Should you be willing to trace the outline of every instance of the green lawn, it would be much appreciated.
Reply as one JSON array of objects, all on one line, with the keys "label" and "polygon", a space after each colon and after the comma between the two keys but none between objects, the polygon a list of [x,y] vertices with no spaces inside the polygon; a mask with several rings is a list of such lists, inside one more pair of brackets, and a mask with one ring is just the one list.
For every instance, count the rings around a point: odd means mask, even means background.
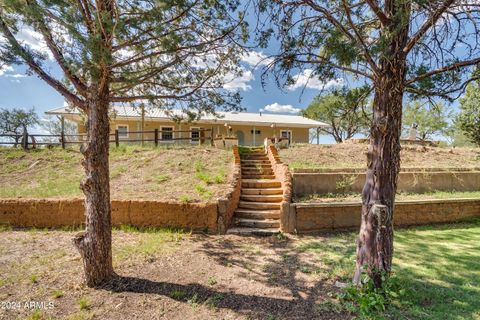
[{"label": "green lawn", "polygon": [[[374,316],[373,319],[449,319],[480,319],[480,218],[469,222],[437,226],[417,227],[413,228],[396,230],[395,236],[394,273],[406,291],[402,304],[391,306],[386,314]],[[355,256],[355,242],[356,233],[346,233],[333,236],[327,240],[315,241],[312,237],[308,237],[298,245],[298,250],[316,252],[319,260],[327,264],[328,277],[349,281],[352,275]]]}]

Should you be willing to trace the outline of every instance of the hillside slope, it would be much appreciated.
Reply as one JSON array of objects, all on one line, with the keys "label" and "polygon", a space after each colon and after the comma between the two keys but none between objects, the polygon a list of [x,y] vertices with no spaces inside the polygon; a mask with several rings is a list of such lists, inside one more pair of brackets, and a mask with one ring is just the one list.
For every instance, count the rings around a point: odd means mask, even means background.
[{"label": "hillside slope", "polygon": [[[160,147],[156,149],[130,146],[111,149],[110,159],[111,177],[111,199],[139,199],[176,200],[184,202],[196,202],[213,200],[217,197],[226,193],[226,187],[233,168],[233,157],[229,151],[196,146],[178,146]],[[0,198],[42,198],[79,197],[83,196],[79,186],[84,173],[81,164],[82,155],[78,151],[57,149],[49,150],[31,150],[27,152],[22,150],[7,148],[0,148]]]},{"label": "hillside slope", "polygon": [[[280,150],[280,158],[292,168],[366,168],[366,154],[369,146],[365,144],[356,144],[342,143],[344,144],[323,145],[296,144],[287,149]],[[404,168],[469,168],[480,167],[480,148],[447,148],[433,147],[411,146],[403,146],[401,153],[401,166]]]}]

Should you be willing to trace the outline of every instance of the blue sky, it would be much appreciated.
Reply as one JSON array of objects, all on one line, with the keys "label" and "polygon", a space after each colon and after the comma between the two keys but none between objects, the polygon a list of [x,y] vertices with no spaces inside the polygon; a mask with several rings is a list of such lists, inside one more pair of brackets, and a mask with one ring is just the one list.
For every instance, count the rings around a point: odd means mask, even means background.
[{"label": "blue sky", "polygon": [[[269,82],[266,87],[262,87],[261,80],[261,70],[262,66],[255,67],[253,63],[259,62],[262,53],[252,52],[242,63],[245,69],[243,76],[228,83],[227,86],[232,89],[238,89],[243,97],[242,106],[250,112],[257,112],[261,109],[267,109],[263,112],[272,112],[276,110],[291,110],[291,113],[308,105],[312,98],[320,92],[322,84],[319,80],[310,80],[304,91],[303,88],[303,74],[300,73],[298,87],[288,89],[283,92],[277,88],[273,81]],[[42,113],[49,109],[63,106],[64,100],[55,90],[51,88],[35,75],[26,75],[24,66],[10,66],[0,72],[0,107],[5,108],[28,108],[35,107],[38,113]],[[59,75],[59,70],[52,62],[47,62],[48,69]]]},{"label": "blue sky", "polygon": [[[298,74],[298,80],[295,85],[282,91],[276,85],[273,80],[268,82],[266,86],[262,87],[261,79],[262,71],[262,62],[266,55],[261,51],[251,51],[243,57],[241,64],[244,69],[243,76],[234,79],[225,85],[232,90],[239,90],[242,96],[242,106],[249,112],[258,112],[292,114],[297,114],[299,110],[307,106],[315,95],[319,94],[322,88],[327,88],[342,83],[334,80],[323,82],[318,79],[308,79],[308,70]],[[65,101],[62,96],[35,75],[26,75],[24,66],[7,66],[0,70],[0,108],[21,108],[28,109],[33,107],[42,117],[47,110],[63,106]],[[61,70],[51,61],[47,61],[45,65],[50,72],[61,78]],[[33,36],[25,39],[34,45],[36,41]],[[323,137],[322,142],[329,143],[334,141],[327,137]]]},{"label": "blue sky", "polygon": [[[317,94],[321,93],[322,89],[327,89],[333,86],[337,86],[342,83],[342,79],[325,79],[309,78],[309,69],[297,73],[297,81],[295,85],[282,91],[276,85],[273,79],[267,82],[266,86],[262,88],[261,77],[263,65],[268,54],[276,52],[275,43],[264,51],[257,50],[246,53],[243,58],[241,64],[244,69],[244,73],[242,77],[234,79],[225,86],[233,90],[239,90],[242,96],[242,106],[249,112],[272,112],[288,114],[297,114],[300,109],[304,109]],[[63,106],[65,101],[59,94],[36,76],[25,74],[25,66],[3,66],[0,70],[0,108],[29,108],[34,107],[42,117],[47,110]],[[32,30],[20,30],[18,37],[33,48],[46,52],[40,36]],[[60,79],[62,75],[60,69],[49,59],[46,63],[46,68]],[[321,143],[329,143],[334,140],[328,137],[322,137]]]},{"label": "blue sky", "polygon": [[[226,88],[240,91],[242,98],[242,105],[248,112],[272,112],[290,114],[297,114],[299,110],[305,108],[315,95],[319,94],[325,83],[318,79],[310,79],[307,84],[308,72],[300,73],[297,84],[284,92],[277,87],[273,80],[268,82],[266,86],[262,87],[261,79],[262,69],[266,56],[267,51],[253,50],[245,54],[241,63],[244,73],[242,77],[234,79],[230,83],[226,84]],[[36,112],[43,116],[45,111],[54,108],[64,106],[64,98],[35,75],[26,75],[24,66],[4,66],[0,71],[0,108],[27,108],[35,107]],[[17,35],[20,40],[33,48],[48,54],[46,48],[40,35],[31,29],[21,29]],[[51,59],[46,61],[46,69],[61,79],[62,75],[61,71]],[[276,51],[275,44],[266,49],[272,53]],[[328,82],[327,87],[337,84],[335,80]]]}]

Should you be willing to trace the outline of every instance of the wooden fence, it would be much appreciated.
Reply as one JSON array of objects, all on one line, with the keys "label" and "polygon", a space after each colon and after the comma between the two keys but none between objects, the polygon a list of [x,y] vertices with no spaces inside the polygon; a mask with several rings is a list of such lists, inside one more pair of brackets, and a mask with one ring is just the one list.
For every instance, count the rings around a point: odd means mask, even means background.
[{"label": "wooden fence", "polygon": [[[155,146],[168,143],[193,143],[198,144],[213,143],[213,129],[202,129],[195,130],[176,130],[162,131],[158,129],[147,131],[122,131],[116,130],[110,134],[110,143],[114,143],[117,147],[122,143],[138,143],[153,142]],[[26,131],[22,135],[10,134],[0,134],[0,145],[12,145],[16,146],[20,145],[24,149],[35,148],[38,146],[61,146],[64,150],[68,144],[82,144],[86,142],[87,138],[87,134],[30,134]],[[130,138],[130,135],[136,135],[136,138]],[[183,137],[184,134],[188,136]],[[9,141],[2,141],[6,139]]]}]

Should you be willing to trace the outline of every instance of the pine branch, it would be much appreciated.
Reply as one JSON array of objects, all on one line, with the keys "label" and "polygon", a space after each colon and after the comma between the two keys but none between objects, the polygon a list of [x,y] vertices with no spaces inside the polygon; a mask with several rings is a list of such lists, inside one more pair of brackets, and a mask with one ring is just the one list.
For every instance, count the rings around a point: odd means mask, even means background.
[{"label": "pine branch", "polygon": [[0,30],[4,35],[6,39],[13,48],[17,51],[19,55],[29,67],[33,71],[42,79],[53,88],[66,99],[74,105],[78,107],[83,110],[85,110],[86,106],[85,102],[72,92],[68,89],[59,81],[51,76],[37,63],[33,57],[25,48],[21,46],[8,27],[3,17],[3,13],[4,12],[0,11]]},{"label": "pine branch", "polygon": [[456,0],[446,0],[430,17],[417,31],[409,40],[403,50],[404,54],[408,54],[415,45],[428,31],[435,24],[445,11],[447,11],[450,5],[452,5]]}]

